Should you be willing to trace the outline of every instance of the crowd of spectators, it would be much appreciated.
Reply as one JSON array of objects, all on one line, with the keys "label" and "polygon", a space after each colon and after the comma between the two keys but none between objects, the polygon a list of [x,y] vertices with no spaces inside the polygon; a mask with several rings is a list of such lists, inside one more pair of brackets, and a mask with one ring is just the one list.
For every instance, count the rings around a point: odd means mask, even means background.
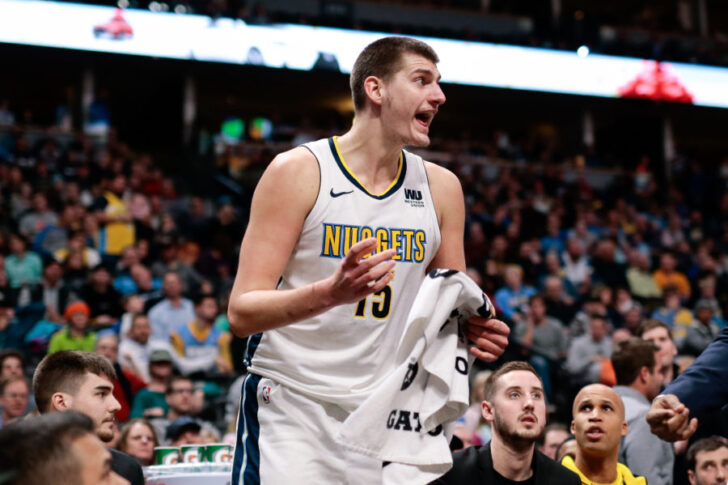
[{"label": "crowd of spectators", "polygon": [[[182,193],[171,174],[164,173],[148,155],[136,153],[112,136],[103,145],[79,132],[66,144],[51,132],[32,138],[9,116],[0,131],[0,343],[9,371],[0,389],[3,424],[32,408],[26,378],[45,353],[61,350],[90,350],[108,357],[117,371],[114,393],[122,408],[116,415],[122,426],[121,449],[137,449],[148,461],[149,443],[183,443],[192,440],[220,441],[234,427],[239,386],[243,342],[230,334],[225,312],[237,261],[237,252],[245,227],[246,209],[225,196],[214,198]],[[596,187],[584,176],[566,178],[558,163],[534,164],[525,161],[524,147],[508,143],[493,143],[492,154],[515,163],[494,168],[459,157],[473,143],[440,141],[434,148],[447,148],[451,155],[447,164],[462,182],[466,203],[465,249],[469,275],[493,298],[498,314],[513,328],[507,359],[529,360],[543,378],[552,416],[567,416],[575,391],[589,382],[616,383],[609,356],[615,343],[634,335],[643,336],[647,322],[662,322],[674,340],[675,352],[666,351],[669,370],[677,353],[678,372],[703,350],[724,325],[728,298],[728,200],[725,178],[694,163],[676,166],[673,182],[659,182],[646,164],[616,176],[606,186]],[[257,162],[244,166],[241,177],[252,189],[268,149],[255,144]],[[467,425],[486,440],[489,432],[472,412]]]},{"label": "crowd of spectators", "polygon": [[226,196],[214,199],[177,193],[175,182],[156,167],[148,155],[137,154],[112,138],[102,144],[80,132],[71,137],[51,130],[26,130],[18,125],[5,104],[5,125],[0,127],[0,341],[4,377],[0,386],[1,426],[27,413],[34,407],[27,380],[38,362],[47,354],[69,349],[95,352],[109,358],[115,369],[114,396],[122,407],[115,415],[121,424],[138,417],[151,420],[161,444],[176,438],[173,426],[178,419],[194,417],[207,424],[208,442],[220,442],[229,423],[225,416],[228,387],[241,370],[244,340],[231,337],[225,311],[237,261],[237,251],[245,226],[245,211]]}]

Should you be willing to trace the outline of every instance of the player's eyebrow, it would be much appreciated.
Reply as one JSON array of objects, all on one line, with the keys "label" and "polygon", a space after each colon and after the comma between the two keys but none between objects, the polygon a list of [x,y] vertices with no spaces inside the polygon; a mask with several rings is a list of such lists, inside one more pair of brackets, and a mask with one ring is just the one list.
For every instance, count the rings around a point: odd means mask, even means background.
[{"label": "player's eyebrow", "polygon": [[[425,68],[417,68],[412,71],[412,74],[426,74],[435,77],[435,71]],[[439,82],[442,78],[441,74],[437,73],[436,80]]]}]

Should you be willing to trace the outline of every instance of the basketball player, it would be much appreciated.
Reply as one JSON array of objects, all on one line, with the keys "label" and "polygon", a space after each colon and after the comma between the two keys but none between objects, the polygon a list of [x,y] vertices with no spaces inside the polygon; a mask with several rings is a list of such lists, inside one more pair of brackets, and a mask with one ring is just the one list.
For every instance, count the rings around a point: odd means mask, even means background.
[{"label": "basketball player", "polygon": [[[322,483],[381,483],[381,463],[344,451],[333,441],[340,425],[392,368],[392,360],[414,298],[428,270],[441,267],[464,271],[464,204],[461,186],[454,174],[403,150],[404,145],[427,146],[429,127],[445,97],[439,85],[438,57],[428,45],[414,39],[389,37],[373,42],[359,55],[350,77],[356,117],[351,130],[342,136],[316,141],[278,155],[266,170],[255,191],[248,228],[242,242],[239,265],[228,311],[232,330],[239,336],[252,335],[248,345],[249,373],[243,386],[233,478],[233,484]],[[491,362],[501,355],[507,343],[508,327],[496,319],[472,318],[467,330],[474,356]]]}]

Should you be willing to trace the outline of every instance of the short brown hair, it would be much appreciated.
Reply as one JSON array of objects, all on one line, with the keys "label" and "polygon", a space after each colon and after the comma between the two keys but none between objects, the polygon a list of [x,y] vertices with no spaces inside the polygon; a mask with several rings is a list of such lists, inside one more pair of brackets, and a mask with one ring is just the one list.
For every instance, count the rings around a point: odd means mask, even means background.
[{"label": "short brown hair", "polygon": [[69,450],[75,441],[87,435],[93,435],[94,430],[91,418],[76,411],[69,411],[61,413],[52,413],[28,418],[3,427],[0,431],[0,469],[10,474],[10,484],[37,485],[45,485],[51,483],[80,483],[83,466],[82,458]]},{"label": "short brown hair", "polygon": [[541,378],[533,367],[528,363],[524,361],[512,361],[506,363],[489,376],[484,385],[484,401],[491,401],[495,395],[496,391],[496,384],[498,379],[505,374],[515,371],[527,371],[532,373],[542,382]]},{"label": "short brown hair", "polygon": [[723,447],[728,448],[728,439],[715,435],[705,438],[703,438],[693,443],[689,448],[686,455],[687,469],[695,471],[697,463],[697,454],[704,451],[711,452]]},{"label": "short brown hair", "polygon": [[188,377],[180,375],[174,375],[169,378],[165,391],[165,395],[169,395],[173,394],[175,390],[173,385],[178,382],[188,382],[192,383],[192,379]]},{"label": "short brown hair", "polygon": [[113,366],[106,357],[91,352],[77,351],[60,351],[48,355],[39,363],[33,377],[33,391],[38,408],[41,413],[49,412],[51,408],[51,398],[55,392],[65,392],[73,395],[78,391],[86,374],[89,373],[108,378],[112,383],[116,378],[116,373]]},{"label": "short brown hair", "polygon": [[641,323],[636,332],[637,336],[642,338],[645,333],[655,328],[664,328],[668,335],[671,340],[673,339],[671,331],[668,325],[663,322],[656,319],[648,319]]},{"label": "short brown hair", "polygon": [[385,37],[371,43],[357,57],[350,76],[350,86],[354,103],[355,111],[361,110],[365,105],[367,97],[364,88],[364,82],[368,77],[373,76],[386,80],[396,73],[400,67],[403,54],[410,53],[421,56],[435,63],[439,63],[439,58],[433,49],[424,42],[409,37]]},{"label": "short brown hair", "polygon": [[636,337],[631,337],[618,343],[616,348],[611,357],[612,364],[616,375],[617,385],[628,386],[633,383],[638,376],[642,367],[646,367],[650,373],[654,372],[655,361],[655,352],[656,348],[652,342]]}]

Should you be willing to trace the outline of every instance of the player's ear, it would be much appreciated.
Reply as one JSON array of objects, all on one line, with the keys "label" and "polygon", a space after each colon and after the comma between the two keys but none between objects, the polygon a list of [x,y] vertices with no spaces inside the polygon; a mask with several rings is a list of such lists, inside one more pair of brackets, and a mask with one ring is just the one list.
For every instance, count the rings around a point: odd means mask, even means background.
[{"label": "player's ear", "polygon": [[573,436],[575,433],[575,421],[572,420],[570,426],[570,431]]},{"label": "player's ear", "polygon": [[626,421],[623,421],[622,425],[621,436],[625,436],[627,434],[628,430],[628,425]]},{"label": "player's ear", "polygon": [[381,106],[383,97],[383,89],[384,87],[381,79],[375,76],[368,76],[364,81],[364,90],[367,96],[372,103],[377,106]]},{"label": "player's ear", "polygon": [[488,401],[484,400],[481,405],[482,406],[482,410],[481,410],[483,418],[488,422],[490,423],[494,421],[493,407],[491,403]]},{"label": "player's ear", "polygon": [[695,476],[693,470],[688,470],[687,472],[690,485],[696,485]]},{"label": "player's ear", "polygon": [[66,411],[70,409],[72,404],[72,400],[71,396],[65,393],[61,392],[56,392],[51,397],[51,406],[53,410],[58,411]]},{"label": "player's ear", "polygon": [[642,382],[647,382],[651,373],[649,368],[646,366],[644,366],[640,368],[639,376]]}]

